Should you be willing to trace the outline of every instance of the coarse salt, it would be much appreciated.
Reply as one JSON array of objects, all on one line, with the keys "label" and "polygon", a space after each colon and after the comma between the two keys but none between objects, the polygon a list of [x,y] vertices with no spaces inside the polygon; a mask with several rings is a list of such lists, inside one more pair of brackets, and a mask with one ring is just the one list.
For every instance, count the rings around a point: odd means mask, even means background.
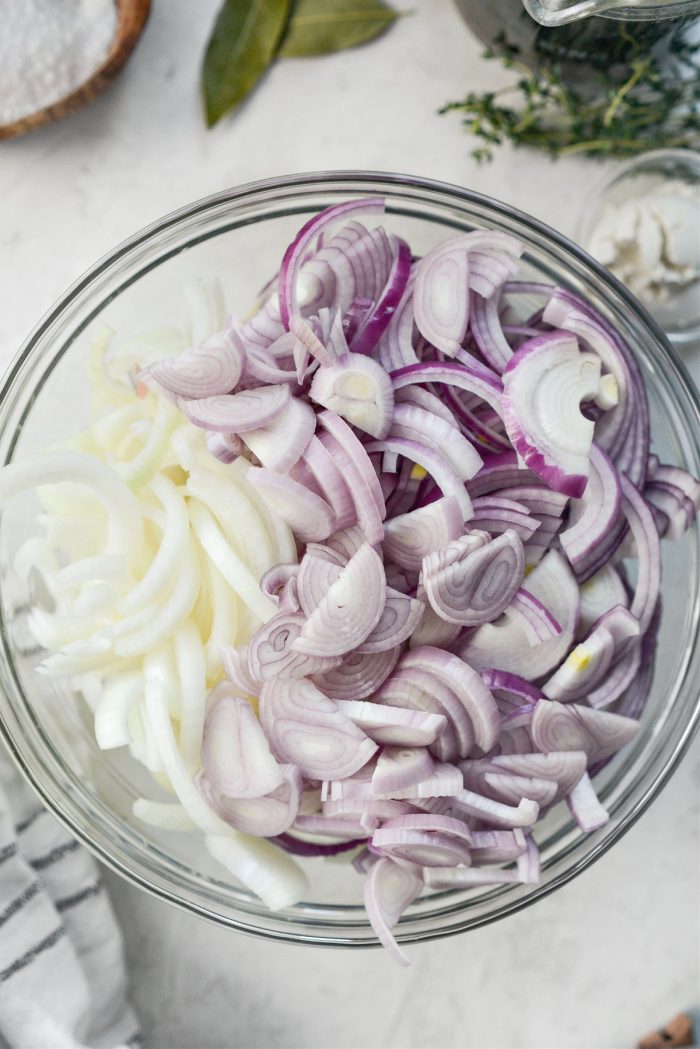
[{"label": "coarse salt", "polygon": [[59,101],[90,78],[107,56],[116,31],[117,15],[115,0],[0,0],[0,125],[10,124]]}]

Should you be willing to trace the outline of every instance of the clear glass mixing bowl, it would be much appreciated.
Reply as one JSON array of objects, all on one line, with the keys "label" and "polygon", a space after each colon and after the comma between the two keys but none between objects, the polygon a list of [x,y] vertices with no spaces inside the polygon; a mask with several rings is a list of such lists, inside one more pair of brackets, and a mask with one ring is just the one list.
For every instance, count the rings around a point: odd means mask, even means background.
[{"label": "clear glass mixing bowl", "polygon": [[[523,271],[533,279],[562,284],[583,295],[616,325],[637,355],[650,394],[654,449],[662,458],[700,475],[700,403],[691,379],[657,326],[621,284],[564,237],[508,206],[456,187],[398,175],[341,172],[298,176],[261,182],[209,197],[159,221],[117,248],[70,289],[23,346],[4,380],[0,402],[0,463],[17,460],[70,432],[86,417],[85,355],[91,332],[104,320],[123,333],[184,320],[183,287],[194,278],[221,276],[230,312],[245,314],[261,285],[275,271],[284,247],[308,215],[339,200],[381,193],[387,200],[386,227],[403,234],[419,253],[452,234],[483,226],[510,232],[526,243]],[[361,878],[346,864],[324,860],[306,861],[312,887],[309,901],[272,915],[208,856],[195,835],[157,832],[135,821],[130,804],[141,793],[154,794],[149,774],[119,751],[103,753],[95,746],[88,711],[67,686],[62,687],[35,672],[37,656],[27,638],[23,614],[29,595],[18,593],[7,576],[14,549],[35,527],[36,506],[29,497],[15,501],[2,515],[0,527],[0,730],[16,761],[45,803],[100,859],[134,883],[160,897],[223,925],[276,940],[353,947],[377,943],[361,906]],[[664,608],[654,683],[637,738],[595,778],[598,792],[612,815],[609,823],[591,836],[581,836],[562,805],[537,830],[544,860],[541,884],[432,893],[416,901],[399,924],[399,941],[420,941],[456,933],[502,917],[542,897],[584,870],[628,829],[662,788],[688,745],[699,718],[700,536],[696,527],[679,542],[664,545]]]}]

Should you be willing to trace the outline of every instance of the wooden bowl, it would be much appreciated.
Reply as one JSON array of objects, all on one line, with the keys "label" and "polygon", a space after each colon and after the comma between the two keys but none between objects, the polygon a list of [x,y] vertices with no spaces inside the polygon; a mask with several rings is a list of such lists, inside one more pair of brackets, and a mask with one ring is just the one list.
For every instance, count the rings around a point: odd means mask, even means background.
[{"label": "wooden bowl", "polygon": [[117,26],[115,36],[109,51],[103,62],[85,82],[67,95],[50,105],[9,124],[0,125],[0,140],[15,137],[72,114],[89,104],[97,95],[109,86],[125,64],[136,44],[145,25],[150,10],[150,0],[115,0],[117,8]]}]

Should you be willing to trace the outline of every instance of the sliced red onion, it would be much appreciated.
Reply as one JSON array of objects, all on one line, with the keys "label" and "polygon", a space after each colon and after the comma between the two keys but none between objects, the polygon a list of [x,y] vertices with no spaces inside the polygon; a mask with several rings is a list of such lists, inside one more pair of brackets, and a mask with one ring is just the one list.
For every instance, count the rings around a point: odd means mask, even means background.
[{"label": "sliced red onion", "polygon": [[273,843],[288,853],[302,857],[328,857],[351,851],[365,845],[366,841],[365,837],[348,841],[335,841],[327,843],[304,841],[289,833],[284,833],[271,839]]},{"label": "sliced red onion", "polygon": [[422,566],[423,558],[434,551],[439,550],[464,533],[464,521],[459,502],[454,496],[448,496],[426,506],[389,520],[385,526],[384,550],[387,557],[405,569],[418,572]]},{"label": "sliced red onion", "polygon": [[412,266],[406,286],[398,305],[379,341],[377,349],[380,362],[385,369],[390,372],[400,367],[419,362],[414,345],[414,336],[415,328],[413,314],[413,297],[418,265],[415,261]]},{"label": "sliced red onion", "polygon": [[[541,485],[518,483],[501,490],[501,495],[523,506],[532,514],[538,516],[545,516],[560,517],[570,503],[569,497],[562,493],[550,490]],[[477,503],[478,499],[473,500]]]},{"label": "sliced red onion", "polygon": [[537,802],[541,809],[552,803],[557,794],[557,784],[549,780],[533,777],[526,777],[504,772],[485,771],[478,778],[479,783],[469,783],[465,777],[465,785],[471,789],[476,789],[485,795],[507,804],[518,805],[523,798]]},{"label": "sliced red onion", "polygon": [[209,781],[218,793],[233,798],[259,798],[277,789],[284,781],[280,768],[272,754],[268,742],[248,700],[230,693],[218,697],[209,710],[205,719],[202,747],[202,762]]},{"label": "sliced red onion", "polygon": [[369,832],[358,818],[343,816],[332,817],[325,814],[317,815],[298,815],[291,832],[316,836],[320,838],[347,839],[355,841],[359,838],[369,837],[378,824],[378,819],[372,820],[373,825]]},{"label": "sliced red onion", "polygon": [[384,747],[378,758],[371,782],[371,790],[374,795],[391,795],[397,791],[403,791],[416,785],[431,777],[435,770],[435,765],[429,752],[423,747]]},{"label": "sliced red onion", "polygon": [[295,370],[290,367],[281,366],[287,363],[287,358],[283,358],[281,362],[276,358],[273,352],[276,346],[284,340],[292,352],[294,344],[294,338],[287,332],[268,349],[260,347],[249,346],[246,351],[246,363],[244,379],[245,386],[253,387],[259,383],[268,384],[286,383],[293,385],[297,383],[298,377]]},{"label": "sliced red onion", "polygon": [[423,603],[387,586],[385,603],[380,620],[364,642],[356,647],[359,653],[374,653],[394,649],[414,634],[423,618],[425,607]]},{"label": "sliced red onion", "polygon": [[427,888],[438,890],[449,890],[461,888],[470,888],[488,885],[509,884],[517,883],[520,879],[517,871],[495,868],[489,869],[456,867],[451,869],[442,867],[438,868],[424,867],[423,872],[424,883]]},{"label": "sliced red onion", "polygon": [[648,628],[656,607],[660,590],[661,572],[660,542],[651,512],[636,488],[624,475],[620,479],[622,490],[622,511],[627,520],[637,553],[637,578],[634,595],[630,607],[630,612],[639,622],[640,633],[644,634]]},{"label": "sliced red onion", "polygon": [[500,728],[500,719],[495,701],[488,688],[475,670],[461,659],[454,655],[435,648],[425,646],[407,652],[402,658],[400,666],[405,670],[415,669],[427,672],[454,691],[466,710],[473,726],[476,742],[481,749],[486,752],[492,748],[497,740]]},{"label": "sliced red onion", "polygon": [[338,700],[338,705],[342,712],[356,724],[372,739],[379,744],[386,746],[401,747],[427,747],[438,738],[447,725],[447,720],[443,715],[391,706],[373,702]]},{"label": "sliced red onion", "polygon": [[241,439],[235,434],[228,434],[211,431],[206,433],[205,439],[208,450],[215,457],[225,464],[229,464],[235,461],[245,450],[245,446]]},{"label": "sliced red onion", "polygon": [[511,528],[523,542],[531,540],[535,533],[540,528],[541,522],[531,515],[524,505],[509,499],[487,496],[477,498],[473,503],[473,513],[469,523],[471,529],[478,529],[493,533],[502,534]]},{"label": "sliced red onion", "polygon": [[357,520],[365,535],[367,542],[374,544],[382,541],[383,535],[382,522],[386,512],[381,487],[366,450],[350,429],[335,412],[324,411],[319,414],[319,422],[326,432],[323,436],[323,443],[333,458],[347,483],[355,505]]},{"label": "sliced red onion", "polygon": [[596,550],[615,524],[619,516],[621,493],[617,471],[605,452],[593,443],[590,454],[590,472],[585,491],[580,499],[571,500],[568,525],[559,535],[561,546],[575,571],[586,568],[592,552]]},{"label": "sliced red onion", "polygon": [[502,401],[506,429],[516,451],[525,463],[551,488],[577,498],[583,496],[589,473],[589,459],[595,424],[581,413],[580,403],[595,398],[600,388],[600,359],[593,354],[582,354],[574,337],[557,331],[547,333],[525,342],[514,354],[503,374],[504,391]]},{"label": "sliced red onion", "polygon": [[608,564],[579,585],[580,605],[580,621],[577,635],[579,639],[586,636],[592,627],[604,613],[608,611],[616,605],[627,606],[629,601],[625,587],[617,570],[613,565]]},{"label": "sliced red onion", "polygon": [[391,380],[380,364],[371,358],[355,353],[349,353],[329,366],[323,366],[315,374],[309,393],[312,400],[326,408],[333,411],[361,430],[379,439],[385,438],[391,427],[394,409],[394,398]]},{"label": "sliced red onion", "polygon": [[222,665],[227,676],[236,689],[240,690],[245,695],[258,696],[261,688],[261,680],[251,677],[248,660],[248,646],[240,646],[238,647],[222,647],[221,652]]},{"label": "sliced red onion", "polygon": [[285,564],[281,563],[272,567],[265,572],[261,578],[260,583],[260,588],[265,595],[271,598],[278,598],[280,593],[284,588],[291,578],[295,578],[299,572],[299,565],[292,563]]},{"label": "sliced red onion", "polygon": [[484,366],[476,368],[453,362],[426,362],[401,368],[391,373],[395,392],[413,384],[433,383],[444,384],[474,394],[489,405],[500,418],[504,409],[501,402],[502,384],[497,375]]},{"label": "sliced red onion", "polygon": [[426,778],[404,789],[393,789],[384,796],[397,800],[412,800],[416,798],[449,797],[456,795],[463,789],[463,779],[461,771],[449,763],[436,763],[432,774]]},{"label": "sliced red onion", "polygon": [[474,839],[473,833],[463,820],[457,819],[439,813],[422,812],[418,813],[407,813],[388,818],[384,824],[384,828],[394,830],[418,831],[425,833],[438,833],[456,839],[470,847]]},{"label": "sliced red onion", "polygon": [[520,464],[515,453],[511,449],[500,453],[487,455],[484,459],[484,464],[479,474],[468,483],[468,488],[473,499],[494,493],[498,495],[506,489],[521,485],[538,486],[546,490],[542,480],[531,471]]},{"label": "sliced red onion", "polygon": [[401,403],[396,405],[391,424],[391,437],[402,437],[426,445],[443,456],[463,482],[477,475],[483,463],[482,458],[473,446],[452,423],[428,410],[412,404]]},{"label": "sliced red onion", "polygon": [[224,331],[209,338],[199,347],[174,356],[155,361],[140,372],[139,379],[143,381],[152,380],[169,393],[186,398],[204,398],[229,393],[237,385],[242,373],[245,355],[241,341],[233,331]]},{"label": "sliced red onion", "polygon": [[439,245],[426,255],[418,265],[414,296],[414,316],[417,327],[426,340],[448,356],[454,356],[461,347],[469,319],[469,296],[464,292],[467,286],[489,298],[506,279],[517,274],[516,258],[523,252],[523,246],[507,234],[480,230],[455,237]]},{"label": "sliced red onion", "polygon": [[534,645],[554,639],[560,636],[562,632],[561,626],[545,606],[526,589],[522,588],[517,591],[510,606],[511,615],[519,617],[522,627],[526,634],[530,645]]},{"label": "sliced red onion", "polygon": [[464,290],[468,287],[469,265],[467,250],[454,239],[440,245],[425,256],[418,266],[413,298],[414,320],[419,331],[427,341],[448,356],[453,357],[460,347],[465,335],[469,318],[469,297]]},{"label": "sliced red onion", "polygon": [[342,326],[346,341],[350,345],[360,326],[365,319],[372,310],[375,304],[370,298],[357,298],[353,299],[342,317]]},{"label": "sliced red onion", "polygon": [[501,374],[513,355],[513,350],[505,337],[499,314],[500,297],[495,295],[487,298],[472,292],[471,297],[471,308],[470,331],[482,356],[486,361],[497,373]]},{"label": "sliced red onion", "polygon": [[279,607],[280,611],[289,612],[300,612],[300,604],[298,598],[296,577],[291,577],[284,586],[280,592],[279,597]]},{"label": "sliced red onion", "polygon": [[289,328],[291,318],[299,313],[297,282],[300,267],[313,240],[329,227],[343,221],[360,215],[381,213],[384,209],[384,201],[380,198],[367,198],[333,206],[312,217],[302,228],[287,249],[283,258],[279,276],[279,304],[281,320],[285,327]]},{"label": "sliced red onion", "polygon": [[322,498],[289,477],[267,468],[250,467],[245,477],[258,492],[269,508],[287,523],[297,538],[303,541],[319,541],[328,537],[334,531],[336,520],[335,515],[329,504]]},{"label": "sliced red onion", "polygon": [[454,541],[438,552],[427,555],[423,562],[422,577],[426,595],[436,613],[449,622],[470,626],[482,624],[499,616],[513,600],[524,577],[525,560],[522,542],[515,532],[510,529],[493,541],[486,532],[474,531]]},{"label": "sliced red onion", "polygon": [[432,679],[425,675],[425,688],[419,674],[414,670],[407,673],[398,672],[384,683],[375,698],[376,702],[403,710],[420,711],[445,717],[447,723],[439,737],[431,747],[431,751],[440,761],[449,762],[462,755],[469,753],[474,743],[473,732],[470,721],[462,705],[452,691],[438,682],[438,688],[433,692],[428,691]]},{"label": "sliced red onion", "polygon": [[590,690],[599,684],[607,674],[616,656],[620,656],[627,647],[628,639],[639,638],[640,627],[636,618],[623,606],[616,606],[604,615],[586,639],[577,645],[548,681],[543,686],[543,693],[549,699],[567,701],[587,696]]},{"label": "sliced red onion", "polygon": [[419,585],[417,592],[417,598],[424,604],[424,611],[421,621],[415,629],[409,641],[409,648],[428,646],[440,648],[449,648],[455,642],[462,632],[462,628],[459,624],[449,623],[437,614],[427,600],[424,589]]},{"label": "sliced red onion", "polygon": [[381,821],[394,818],[411,812],[411,805],[407,802],[388,800],[356,799],[348,799],[344,800],[328,800],[323,803],[323,813],[332,816],[339,816],[374,817]]},{"label": "sliced red onion", "polygon": [[404,438],[390,437],[385,440],[372,442],[366,446],[366,452],[370,454],[381,452],[394,452],[419,465],[431,475],[445,496],[454,496],[458,501],[464,520],[468,520],[472,512],[471,500],[459,476],[443,455],[426,445]]},{"label": "sliced red onion", "polygon": [[[313,483],[318,491],[332,507],[336,521],[336,528],[342,529],[354,524],[356,517],[354,502],[348,486],[333,458],[318,437],[313,436],[307,446],[300,461],[294,469],[298,469],[303,464],[308,477]],[[295,476],[296,480],[306,483],[304,478]]]},{"label": "sliced red onion", "polygon": [[528,834],[526,838],[526,851],[517,858],[517,872],[519,880],[525,884],[534,884],[539,883],[541,863],[539,850],[532,836]]},{"label": "sliced red onion", "polygon": [[571,332],[597,354],[617,383],[619,402],[617,407],[605,413],[598,423],[596,433],[597,441],[608,453],[620,472],[626,474],[635,485],[643,484],[648,454],[649,434],[648,405],[638,364],[629,348],[604,318],[576,295],[561,288],[555,288],[544,310],[543,319],[558,328]]},{"label": "sliced red onion", "polygon": [[572,703],[565,706],[555,701],[541,700],[536,704],[531,727],[532,739],[538,750],[545,752],[574,750],[583,751],[588,755],[589,763],[601,761],[626,745],[639,731],[639,723],[633,719],[606,711],[590,709]]},{"label": "sliced red onion", "polygon": [[285,761],[298,765],[304,776],[315,780],[340,779],[353,775],[369,761],[377,750],[377,746],[351,721],[342,714],[336,705],[308,680],[286,681],[276,679],[263,683],[260,702],[260,715],[263,728],[275,752]]},{"label": "sliced red onion", "polygon": [[285,781],[277,788],[265,796],[245,799],[235,799],[223,796],[214,791],[204,774],[197,776],[197,783],[205,798],[221,818],[241,832],[255,836],[271,838],[283,833],[289,829],[298,814],[302,788],[302,778],[299,769],[292,765],[282,765],[279,769]]},{"label": "sliced red onion", "polygon": [[[336,558],[338,564],[345,565],[350,559],[367,541],[361,527],[357,525],[334,532],[326,541],[324,545]],[[374,549],[381,549],[380,544],[376,543]]]},{"label": "sliced red onion", "polygon": [[386,598],[385,576],[381,558],[369,544],[364,544],[350,560],[305,624],[299,636],[293,644],[294,650],[308,655],[329,656],[341,656],[353,650],[367,638],[381,618]]},{"label": "sliced red onion", "polygon": [[525,624],[522,615],[506,612],[498,622],[481,626],[459,646],[458,654],[477,669],[494,669],[512,672],[528,680],[537,680],[560,663],[570,647],[578,621],[578,587],[572,573],[565,560],[555,551],[550,551],[526,579],[528,593],[545,607],[561,629],[561,634],[550,640],[533,645],[531,632]]},{"label": "sliced red onion", "polygon": [[592,708],[602,708],[610,706],[618,700],[633,682],[637,681],[642,661],[642,648],[644,644],[644,639],[642,645],[634,648],[624,656],[617,663],[598,686],[589,690],[586,699]]},{"label": "sliced red onion", "polygon": [[266,468],[285,474],[301,457],[315,432],[316,416],[311,406],[297,398],[292,398],[280,416],[272,423],[262,428],[246,432],[244,437],[245,443]]},{"label": "sliced red onion", "polygon": [[404,860],[418,866],[433,867],[454,867],[460,865],[469,866],[471,858],[468,846],[456,838],[437,832],[422,832],[389,827],[385,825],[374,832],[372,839],[372,845],[386,855],[396,860]]},{"label": "sliced red onion", "polygon": [[422,880],[413,870],[398,864],[387,858],[383,858],[371,867],[365,878],[364,901],[369,920],[381,943],[400,964],[409,965],[408,960],[399,947],[391,932],[401,915],[419,894],[422,887]]},{"label": "sliced red onion", "polygon": [[439,417],[457,429],[459,429],[459,424],[452,411],[439,397],[420,386],[414,385],[404,387],[396,392],[395,397],[396,405],[403,404],[409,404],[414,405]]},{"label": "sliced red onion", "polygon": [[465,789],[450,801],[454,810],[476,818],[493,827],[511,829],[532,826],[538,818],[539,812],[539,807],[537,803],[529,799],[522,799],[516,807],[506,805]]},{"label": "sliced red onion", "polygon": [[481,677],[494,696],[501,715],[505,716],[520,708],[533,705],[538,699],[543,698],[540,690],[517,675],[492,669],[483,669],[481,673]]},{"label": "sliced red onion", "polygon": [[260,628],[250,641],[248,648],[248,660],[250,674],[253,680],[264,681],[276,679],[296,679],[329,671],[340,663],[340,657],[319,657],[298,652],[292,646],[301,633],[306,621],[304,615],[290,611],[284,611],[275,616]]},{"label": "sliced red onion", "polygon": [[375,692],[393,671],[400,655],[400,649],[373,654],[353,652],[344,657],[342,663],[334,669],[318,675],[314,675],[313,679],[317,686],[330,697],[337,700],[361,700]]},{"label": "sliced red onion", "polygon": [[400,302],[407,285],[411,269],[411,254],[409,246],[400,238],[390,236],[390,242],[393,252],[393,261],[385,285],[374,304],[365,314],[352,337],[350,348],[354,353],[366,354],[372,351],[386,329]]},{"label": "sliced red onion", "polygon": [[557,798],[569,793],[586,769],[588,759],[586,753],[582,751],[547,752],[545,753],[524,753],[495,756],[489,759],[490,765],[497,770],[502,770],[516,775],[550,780],[558,785]]},{"label": "sliced red onion", "polygon": [[520,828],[512,830],[472,831],[472,851],[473,861],[480,864],[486,863],[510,862],[519,858],[527,849],[526,837]]},{"label": "sliced red onion", "polygon": [[289,326],[290,332],[294,335],[296,342],[294,353],[297,364],[297,378],[300,383],[308,365],[309,358],[313,358],[322,366],[332,366],[336,360],[336,354],[323,343],[315,333],[309,323],[299,316],[290,318]]},{"label": "sliced red onion", "polygon": [[268,426],[278,419],[289,405],[291,398],[291,391],[288,385],[278,384],[271,386],[263,386],[233,394],[222,394],[195,400],[181,400],[178,405],[190,422],[199,427],[216,432],[242,434]]},{"label": "sliced red onion", "polygon": [[578,783],[569,794],[567,800],[570,811],[580,829],[587,833],[598,829],[609,821],[609,814],[600,802],[588,774],[584,772]]},{"label": "sliced red onion", "polygon": [[331,585],[336,582],[342,572],[342,567],[325,558],[311,555],[307,551],[298,568],[297,589],[300,605],[305,616],[309,617],[318,606],[329,590]]}]

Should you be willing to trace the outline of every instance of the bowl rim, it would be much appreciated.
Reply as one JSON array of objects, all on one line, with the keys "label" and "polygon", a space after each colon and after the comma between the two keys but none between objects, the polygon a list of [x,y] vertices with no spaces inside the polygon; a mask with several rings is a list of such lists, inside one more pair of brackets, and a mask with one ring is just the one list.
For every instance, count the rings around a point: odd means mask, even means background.
[{"label": "bowl rim", "polygon": [[[257,180],[213,193],[166,214],[131,235],[99,259],[68,287],[33,329],[15,355],[0,384],[0,406],[4,402],[20,370],[46,332],[109,269],[158,237],[201,214],[273,191],[312,191],[315,187],[328,193],[355,185],[364,189],[407,189],[439,195],[443,201],[482,207],[507,221],[517,221],[558,250],[568,254],[621,298],[629,311],[645,324],[695,412],[696,420],[700,419],[700,395],[679,355],[654,319],[626,287],[576,243],[540,220],[504,202],[448,182],[392,172],[344,169],[340,170],[308,172]],[[18,769],[54,816],[107,867],[152,895],[182,909],[244,933],[282,942],[341,947],[378,947],[378,940],[356,940],[341,936],[318,937],[294,931],[293,924],[265,928],[231,916],[213,911],[203,899],[198,901],[180,893],[158,873],[142,862],[140,872],[96,840],[45,786],[15,742],[13,734],[0,711],[0,733]],[[437,939],[496,921],[535,903],[571,880],[600,858],[630,829],[665,786],[687,750],[700,724],[700,694],[691,715],[661,772],[603,838],[593,842],[586,854],[546,882],[527,887],[530,891],[515,899],[502,898],[498,912],[471,916],[466,920],[435,929],[412,929],[401,924],[395,929],[398,941],[407,943]],[[695,649],[700,632],[696,630]]]}]

